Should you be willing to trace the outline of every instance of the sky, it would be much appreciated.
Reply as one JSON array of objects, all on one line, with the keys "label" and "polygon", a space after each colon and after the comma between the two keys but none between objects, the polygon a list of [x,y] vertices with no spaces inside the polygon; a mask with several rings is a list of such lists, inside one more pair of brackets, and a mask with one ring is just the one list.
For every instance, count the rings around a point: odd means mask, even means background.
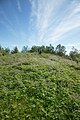
[{"label": "sky", "polygon": [[70,51],[73,46],[79,50],[80,50],[80,0],[0,0],[0,44],[4,47],[8,47],[11,49],[16,46],[21,50],[23,46],[29,45],[27,46],[30,47],[34,45],[46,45],[44,46],[51,44],[55,47],[59,44],[63,45],[66,47],[67,51]]}]

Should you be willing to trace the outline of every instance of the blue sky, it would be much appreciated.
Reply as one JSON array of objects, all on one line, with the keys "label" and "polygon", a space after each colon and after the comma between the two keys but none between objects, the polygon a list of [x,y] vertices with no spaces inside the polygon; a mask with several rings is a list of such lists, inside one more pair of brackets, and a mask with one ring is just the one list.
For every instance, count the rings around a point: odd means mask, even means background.
[{"label": "blue sky", "polygon": [[0,44],[4,47],[8,47],[11,49],[15,46],[19,46],[17,47],[21,50],[24,45],[28,45],[30,47],[34,45],[47,45],[52,44],[54,47],[60,43],[60,44],[64,45],[67,49],[67,51],[71,50],[71,49],[73,46],[78,49],[80,50],[80,0],[0,0]]}]

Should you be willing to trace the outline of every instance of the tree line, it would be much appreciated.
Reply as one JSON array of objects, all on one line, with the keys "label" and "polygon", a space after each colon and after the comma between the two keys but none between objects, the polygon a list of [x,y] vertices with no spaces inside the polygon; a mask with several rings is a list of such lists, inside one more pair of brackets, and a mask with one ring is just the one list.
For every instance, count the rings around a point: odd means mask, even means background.
[{"label": "tree line", "polygon": [[30,48],[32,49],[28,49],[28,46],[23,46],[22,50],[20,51],[19,51],[17,46],[14,47],[13,50],[11,50],[7,47],[8,48],[3,48],[0,44],[0,56],[3,56],[9,54],[14,54],[20,52],[26,53],[27,52],[38,52],[38,49],[41,49],[41,52],[44,53],[48,53],[58,55],[66,58],[71,59],[77,62],[77,64],[80,60],[80,51],[73,47],[69,54],[70,55],[66,55],[66,51],[67,53],[66,48],[66,47],[60,44],[59,44],[54,48],[55,47],[50,44],[49,46],[43,46],[45,45],[39,46],[35,46],[35,45]]}]

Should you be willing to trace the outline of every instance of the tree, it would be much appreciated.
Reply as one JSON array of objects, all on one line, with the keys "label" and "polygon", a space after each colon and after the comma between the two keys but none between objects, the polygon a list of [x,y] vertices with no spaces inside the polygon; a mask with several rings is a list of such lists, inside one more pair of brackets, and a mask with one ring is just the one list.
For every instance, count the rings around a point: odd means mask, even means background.
[{"label": "tree", "polygon": [[0,49],[1,51],[2,47],[0,44]]},{"label": "tree", "polygon": [[64,56],[66,52],[66,50],[65,46],[61,46],[61,44],[60,44],[58,45],[57,46],[55,51],[58,55],[63,56]]},{"label": "tree", "polygon": [[10,49],[8,48],[3,48],[0,44],[0,56],[2,56],[6,55],[10,53]]},{"label": "tree", "polygon": [[0,56],[4,56],[5,54],[4,48],[1,47],[0,50]]},{"label": "tree", "polygon": [[72,49],[69,54],[72,59],[73,60],[77,62],[78,63],[80,59],[80,53],[76,48],[72,47]]},{"label": "tree", "polygon": [[15,46],[13,50],[11,52],[12,54],[17,53],[19,52],[17,46]]},{"label": "tree", "polygon": [[39,47],[40,46],[32,46],[31,50],[35,52],[37,52]]},{"label": "tree", "polygon": [[42,52],[44,52],[45,54],[46,50],[46,49],[44,45],[42,45],[41,48]]},{"label": "tree", "polygon": [[46,46],[46,53],[50,53],[50,49],[49,46]]},{"label": "tree", "polygon": [[5,53],[8,54],[10,53],[10,49],[8,48],[9,47],[5,48]]},{"label": "tree", "polygon": [[22,52],[27,52],[28,48],[28,46],[23,46],[21,53]]},{"label": "tree", "polygon": [[54,48],[50,43],[49,50],[50,48],[50,53],[54,53]]},{"label": "tree", "polygon": [[46,46],[46,52],[49,53],[54,53],[54,48],[51,44],[48,46]]}]

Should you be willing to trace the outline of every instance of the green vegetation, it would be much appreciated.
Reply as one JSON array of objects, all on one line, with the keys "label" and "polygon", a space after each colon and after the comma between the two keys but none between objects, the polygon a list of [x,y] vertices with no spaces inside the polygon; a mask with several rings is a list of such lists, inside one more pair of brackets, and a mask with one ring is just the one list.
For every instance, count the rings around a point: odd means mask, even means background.
[{"label": "green vegetation", "polygon": [[72,59],[72,60],[77,62],[75,63],[79,63],[80,61],[80,50],[77,50],[77,49],[73,47],[69,54],[70,55],[66,55],[66,51],[67,53],[66,48],[66,47],[60,44],[55,47],[57,48],[54,48],[51,44],[48,46],[43,46],[45,45],[39,46],[35,46],[35,45],[30,48],[32,49],[28,49],[28,48],[27,44],[25,47],[24,45],[21,51],[19,51],[16,45],[13,49],[13,50],[8,49],[10,48],[3,48],[0,44],[0,56],[4,56],[5,55],[18,53],[23,52],[21,53],[32,52],[38,52],[39,54],[44,53],[48,53],[61,56],[68,59]]},{"label": "green vegetation", "polygon": [[12,49],[11,53],[14,54],[19,52],[17,46],[15,46],[13,50]]},{"label": "green vegetation", "polygon": [[0,57],[0,120],[79,120],[80,118],[80,61],[78,64],[74,61],[67,59],[51,54],[43,53],[39,56],[37,52],[30,53],[26,53],[22,52],[24,53],[19,53],[6,55]]}]

